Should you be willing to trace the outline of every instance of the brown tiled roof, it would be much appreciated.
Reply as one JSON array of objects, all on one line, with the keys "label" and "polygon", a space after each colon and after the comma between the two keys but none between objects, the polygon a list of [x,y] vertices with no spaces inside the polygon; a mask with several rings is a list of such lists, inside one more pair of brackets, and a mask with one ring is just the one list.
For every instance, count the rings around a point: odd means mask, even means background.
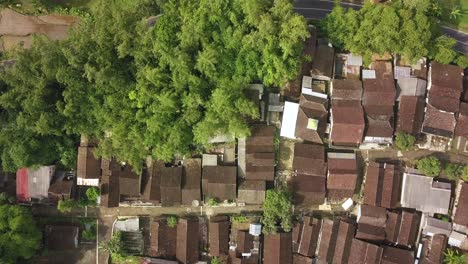
[{"label": "brown tiled roof", "polygon": [[334,247],[336,240],[338,227],[340,222],[337,220],[324,219],[322,225],[321,239],[320,241],[317,258],[321,262],[319,263],[324,263],[331,262],[333,257],[335,247]]},{"label": "brown tiled roof", "polygon": [[363,106],[393,106],[395,102],[396,96],[396,92],[395,83],[393,79],[363,79],[363,87],[364,89],[362,102]]},{"label": "brown tiled roof", "polygon": [[100,190],[101,188],[101,205],[109,208],[113,207],[117,207],[119,206],[120,198],[120,180],[119,173],[117,172],[115,173],[108,173],[103,175],[101,181]]},{"label": "brown tiled roof", "polygon": [[360,101],[362,98],[362,93],[363,89],[362,87],[362,83],[360,80],[344,79],[343,80],[339,79],[334,79],[332,82],[333,89],[332,90],[332,99],[335,100],[356,100]]},{"label": "brown tiled roof", "polygon": [[424,119],[424,111],[425,103],[423,97],[413,96],[402,96],[400,100],[399,106],[398,117],[398,131],[402,131],[410,134],[417,135],[421,132],[422,123]]},{"label": "brown tiled roof", "polygon": [[463,79],[463,89],[464,91],[462,95],[462,101],[467,102],[468,102],[468,75],[465,75]]},{"label": "brown tiled roof", "polygon": [[424,238],[422,242],[423,243],[422,254],[420,261],[421,264],[436,264],[443,263],[444,257],[444,253],[446,249],[448,241],[447,236],[441,234],[437,234],[431,237]]},{"label": "brown tiled roof", "polygon": [[264,263],[275,264],[292,264],[292,235],[289,231],[289,233],[283,233],[271,234],[265,235],[264,240]]},{"label": "brown tiled roof", "polygon": [[223,200],[236,199],[237,189],[236,183],[237,179],[237,166],[204,166],[203,169],[203,178],[208,180],[206,193],[203,195],[212,198],[217,198]]},{"label": "brown tiled roof", "polygon": [[364,204],[376,206],[380,206],[388,208],[394,208],[398,205],[398,201],[401,181],[401,176],[395,165],[383,163],[369,163],[367,167],[366,180],[364,190]]},{"label": "brown tiled roof", "polygon": [[332,117],[331,120],[332,124],[330,136],[330,140],[333,145],[358,145],[362,142],[365,128],[364,113],[363,109],[359,101],[342,101],[338,102],[333,102],[331,109],[331,113]]},{"label": "brown tiled roof", "polygon": [[271,126],[261,125],[253,125],[251,128],[251,136],[246,139],[246,153],[263,152],[274,152],[274,147],[273,143],[275,130],[275,127]]},{"label": "brown tiled roof", "polygon": [[274,179],[274,170],[275,172],[274,166],[255,166],[247,165],[246,168],[246,178],[250,180],[260,180],[273,181]]},{"label": "brown tiled roof", "polygon": [[381,264],[414,264],[415,259],[414,256],[414,252],[412,251],[388,246],[384,246]]},{"label": "brown tiled roof", "polygon": [[366,137],[376,137],[391,138],[393,137],[394,127],[394,121],[392,116],[386,116],[382,118],[379,118],[375,119],[370,116],[367,116],[367,123],[368,121],[367,128],[365,134]]},{"label": "brown tiled roof", "polygon": [[125,166],[120,170],[119,174],[120,178],[119,182],[120,186],[120,194],[123,195],[127,196],[136,197],[140,195],[140,175],[135,173],[130,166]]},{"label": "brown tiled roof", "polygon": [[350,190],[354,192],[356,186],[357,178],[357,164],[356,159],[336,158],[332,158],[328,157],[328,175],[327,188],[329,189],[346,190]]},{"label": "brown tiled roof", "polygon": [[388,79],[392,80],[394,79],[393,68],[392,63],[388,61],[373,61],[370,67],[373,70],[375,70],[377,80],[378,79]]},{"label": "brown tiled roof", "polygon": [[163,206],[170,206],[182,203],[181,202],[181,185],[183,169],[182,167],[163,167],[161,174],[161,202]]},{"label": "brown tiled roof", "polygon": [[334,253],[333,258],[333,263],[348,263],[348,258],[349,258],[352,240],[355,231],[355,227],[354,223],[342,220],[339,223],[338,233],[337,235]]},{"label": "brown tiled roof", "polygon": [[162,169],[165,166],[163,161],[155,161],[152,165],[152,166],[148,168],[148,173],[147,171],[148,178],[147,182],[143,191],[143,196],[144,200],[158,202],[160,202],[161,198],[161,192],[160,185]]},{"label": "brown tiled roof", "polygon": [[191,205],[194,200],[201,200],[201,169],[202,171],[201,163],[201,159],[197,159],[188,159],[184,160],[184,163],[181,187],[182,185],[182,204],[187,205]]},{"label": "brown tiled roof", "polygon": [[458,112],[459,108],[460,97],[463,90],[463,69],[453,65],[445,65],[434,62],[431,65],[431,85],[428,96],[429,102],[434,108],[447,112]]},{"label": "brown tiled roof", "polygon": [[360,216],[359,223],[362,223],[371,225],[376,226],[380,226],[384,227],[387,217],[387,213],[386,208],[373,206],[369,205],[361,205],[360,210],[361,214]]},{"label": "brown tiled roof", "polygon": [[308,216],[304,218],[303,227],[301,233],[300,240],[298,244],[298,253],[305,256],[314,257],[315,253],[322,223],[322,221],[318,219]]},{"label": "brown tiled roof", "polygon": [[[301,95],[299,112],[297,119],[295,136],[304,140],[316,143],[321,144],[327,127],[328,107],[328,100],[326,99],[315,97],[316,96]],[[307,128],[309,119],[314,119],[318,121],[317,128],[316,130]]]},{"label": "brown tiled roof", "polygon": [[268,180],[274,180],[275,155],[274,144],[273,145],[275,130],[274,126],[258,125],[254,125],[251,129],[251,136],[246,138],[246,171],[245,175],[247,179]]},{"label": "brown tiled roof", "polygon": [[236,251],[238,255],[241,255],[243,253],[250,253],[252,248],[253,248],[253,237],[251,234],[250,235],[248,230],[238,230],[237,235],[237,244]]},{"label": "brown tiled roof", "polygon": [[313,264],[313,258],[308,257],[297,254],[293,254],[293,264]]},{"label": "brown tiled roof", "polygon": [[423,124],[422,132],[430,134],[446,137],[452,137],[454,133],[455,129],[456,123],[455,117],[453,113],[446,112],[437,110],[436,108],[429,104],[428,104],[426,108],[426,112],[425,117]]},{"label": "brown tiled roof", "polygon": [[227,255],[229,250],[229,221],[225,220],[227,221],[211,222],[209,224],[209,251],[211,256]]},{"label": "brown tiled roof", "polygon": [[386,235],[385,230],[385,226],[379,226],[362,223],[358,223],[358,228],[356,234],[356,238],[370,241],[379,242],[383,241],[385,239]]},{"label": "brown tiled roof", "polygon": [[57,203],[59,200],[63,200],[70,199],[71,194],[73,185],[73,181],[66,181],[60,180],[52,183],[49,188],[48,193],[49,201],[53,203]]},{"label": "brown tiled roof", "polygon": [[364,264],[362,263],[371,264],[379,264],[381,260],[383,252],[383,248],[373,244],[369,243],[353,238],[352,241],[349,259],[347,263],[350,264]]},{"label": "brown tiled roof", "polygon": [[175,259],[176,255],[177,233],[177,228],[167,226],[166,221],[157,219],[152,219],[150,223],[150,255],[153,257],[162,257],[166,259]]},{"label": "brown tiled roof", "polygon": [[460,106],[460,113],[457,119],[457,122],[455,132],[455,136],[459,136],[463,137],[468,138],[468,103],[462,103]]},{"label": "brown tiled roof", "polygon": [[291,183],[293,192],[294,190],[294,204],[322,204],[324,201],[326,189],[326,178],[324,177],[315,176],[300,174],[292,178]]},{"label": "brown tiled roof", "polygon": [[399,245],[407,246],[409,247],[414,246],[414,244],[416,240],[418,234],[420,221],[420,216],[416,213],[414,212],[402,211],[401,226],[399,234],[397,241]]},{"label": "brown tiled roof", "polygon": [[296,143],[294,148],[294,152],[293,169],[299,174],[305,174],[317,176],[325,177],[326,170],[325,155],[325,150],[322,145],[308,144],[300,143]]},{"label": "brown tiled roof", "polygon": [[454,223],[467,227],[468,227],[468,183],[462,183],[461,186],[458,203],[455,211],[454,220],[453,218]]},{"label": "brown tiled roof", "polygon": [[94,148],[92,147],[81,146],[78,148],[77,169],[77,176],[81,178],[90,179],[99,179],[101,175],[100,167],[101,163],[100,159],[95,158],[93,152]]},{"label": "brown tiled roof", "polygon": [[435,62],[431,62],[431,80],[432,84],[442,86],[449,87],[454,90],[463,91],[463,69],[457,66],[453,65],[443,64]]},{"label": "brown tiled roof", "polygon": [[314,75],[319,76],[325,76],[329,78],[332,78],[333,67],[334,61],[334,49],[325,44],[319,44],[318,46],[317,44],[315,55],[313,60],[312,63],[311,75],[314,76]]},{"label": "brown tiled roof", "polygon": [[401,226],[401,214],[397,212],[393,212],[389,211],[387,213],[387,220],[385,229],[386,235],[386,240],[393,243],[396,243],[398,239],[399,233]]},{"label": "brown tiled roof", "polygon": [[299,243],[300,243],[302,238],[303,226],[304,226],[303,222],[296,222],[293,227],[292,234],[293,248],[293,252],[297,253],[299,249]]},{"label": "brown tiled roof", "polygon": [[239,184],[238,193],[238,199],[236,199],[240,202],[243,202],[249,204],[261,204],[265,201],[266,182],[261,180],[244,180]]},{"label": "brown tiled roof", "polygon": [[177,260],[183,264],[189,264],[196,263],[199,259],[199,225],[197,220],[189,219],[180,219],[177,228],[177,241],[176,256]]},{"label": "brown tiled roof", "polygon": [[44,234],[45,242],[45,247],[49,250],[58,250],[56,251],[76,249],[78,246],[79,227],[75,226],[68,226],[50,225],[46,225]]}]

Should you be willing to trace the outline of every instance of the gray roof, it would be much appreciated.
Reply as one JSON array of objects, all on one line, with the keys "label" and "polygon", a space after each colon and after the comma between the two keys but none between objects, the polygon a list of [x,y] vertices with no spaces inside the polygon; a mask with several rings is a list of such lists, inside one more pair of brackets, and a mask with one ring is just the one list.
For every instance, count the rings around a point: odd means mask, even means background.
[{"label": "gray roof", "polygon": [[363,60],[362,56],[355,54],[350,53],[350,54],[347,55],[347,59],[346,64],[352,66],[362,66],[363,64]]},{"label": "gray roof", "polygon": [[432,236],[438,234],[443,234],[449,237],[452,230],[452,224],[451,222],[447,222],[436,218],[430,217],[426,217],[425,220],[423,227],[422,234]]},{"label": "gray roof", "polygon": [[426,92],[427,86],[427,81],[417,78],[401,78],[397,80],[397,91],[398,95],[397,97],[397,101],[400,101],[401,96],[420,96],[424,97]]},{"label": "gray roof", "polygon": [[401,203],[402,207],[414,208],[425,213],[434,214],[432,213],[448,214],[451,196],[451,186],[449,183],[433,182],[433,178],[422,175],[406,173],[403,176]]},{"label": "gray roof", "polygon": [[28,169],[28,183],[29,197],[39,199],[44,199],[48,197],[48,192],[50,185],[51,180],[53,175],[55,171],[55,166],[42,166],[36,169]]},{"label": "gray roof", "polygon": [[362,70],[362,79],[376,79],[376,74],[375,70]]},{"label": "gray roof", "polygon": [[395,66],[394,69],[394,78],[397,79],[403,78],[407,78],[411,77],[411,67],[399,66]]}]

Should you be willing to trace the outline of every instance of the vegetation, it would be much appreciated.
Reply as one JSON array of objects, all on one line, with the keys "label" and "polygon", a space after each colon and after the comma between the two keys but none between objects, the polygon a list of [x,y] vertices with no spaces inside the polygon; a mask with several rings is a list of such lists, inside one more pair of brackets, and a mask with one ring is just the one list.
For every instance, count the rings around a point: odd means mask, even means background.
[{"label": "vegetation", "polygon": [[400,131],[401,132],[397,132],[396,135],[395,144],[398,150],[404,151],[408,151],[409,150],[414,146],[416,139],[413,135]]},{"label": "vegetation", "polygon": [[88,202],[89,205],[96,205],[99,197],[100,195],[100,189],[96,187],[91,187],[86,190],[86,195]]},{"label": "vegetation", "polygon": [[214,198],[210,198],[207,203],[208,206],[218,206],[219,204],[219,203],[218,199]]},{"label": "vegetation", "polygon": [[461,179],[466,182],[468,182],[468,165],[465,165],[462,170],[461,175]]},{"label": "vegetation", "polygon": [[236,215],[231,217],[231,221],[235,223],[244,223],[248,221],[247,217],[242,215]]},{"label": "vegetation", "polygon": [[[0,263],[10,264],[21,263],[28,259],[31,259],[39,248],[42,240],[42,233],[38,228],[28,208],[23,207],[7,202],[11,199],[0,199]],[[1,195],[2,197],[6,197],[5,195]]]},{"label": "vegetation", "polygon": [[58,211],[62,213],[70,213],[73,209],[78,208],[80,207],[79,203],[73,199],[68,199],[66,200],[59,200],[57,207]]},{"label": "vegetation", "polygon": [[464,256],[457,250],[451,249],[447,249],[447,250],[444,254],[444,263],[449,264],[462,264],[466,263],[466,260]]},{"label": "vegetation", "polygon": [[264,204],[264,209],[262,221],[263,225],[263,233],[267,234],[272,233],[276,233],[278,223],[285,232],[289,232],[292,228],[292,197],[291,193],[287,190],[279,189],[267,190],[266,198]]},{"label": "vegetation", "polygon": [[171,228],[173,228],[177,226],[178,222],[178,217],[176,216],[168,216],[167,219],[167,225]]},{"label": "vegetation", "polygon": [[462,174],[464,167],[458,164],[457,164],[450,163],[446,165],[444,169],[444,172],[450,180],[457,180]]},{"label": "vegetation", "polygon": [[[202,149],[211,137],[228,131],[236,136],[249,135],[246,117],[256,118],[259,112],[245,93],[249,82],[260,81],[269,86],[282,86],[287,80],[295,77],[301,63],[302,43],[309,34],[305,19],[294,12],[291,0],[231,1],[214,0],[126,1],[97,0],[91,7],[90,15],[81,19],[80,25],[74,28],[66,41],[54,42],[39,38],[32,49],[10,54],[18,60],[13,69],[0,77],[0,106],[3,111],[0,122],[5,125],[0,128],[0,150],[3,167],[9,171],[24,167],[61,162],[66,167],[72,167],[79,134],[99,140],[98,155],[128,162],[136,170],[140,170],[143,159],[150,155],[156,159],[169,160],[175,155],[181,155]],[[147,18],[162,13],[154,26],[148,26]]]},{"label": "vegetation", "polygon": [[223,264],[223,262],[217,257],[212,257],[211,260],[211,262],[209,263],[214,264]]},{"label": "vegetation", "polygon": [[101,248],[106,251],[111,255],[112,263],[132,264],[136,264],[139,263],[137,258],[133,256],[128,255],[125,251],[123,245],[122,238],[122,234],[119,232],[117,232],[113,234],[112,238],[108,241],[102,244],[101,243]]},{"label": "vegetation", "polygon": [[97,228],[95,220],[90,223],[85,223],[84,226],[85,227],[82,233],[82,239],[89,241],[96,241],[97,233]]},{"label": "vegetation", "polygon": [[389,53],[394,54],[399,54],[410,61],[415,61],[422,57],[428,57],[442,63],[449,63],[457,59],[457,54],[453,50],[456,40],[440,34],[437,16],[438,8],[434,7],[431,0],[410,1],[406,0],[399,0],[383,5],[376,5],[369,2],[361,9],[357,11],[353,9],[346,10],[341,5],[336,5],[333,10],[320,25],[335,46],[364,56],[365,61],[370,62],[372,55]]},{"label": "vegetation", "polygon": [[424,173],[426,176],[435,177],[439,175],[441,171],[441,163],[439,159],[433,156],[428,156],[417,161],[417,169]]}]

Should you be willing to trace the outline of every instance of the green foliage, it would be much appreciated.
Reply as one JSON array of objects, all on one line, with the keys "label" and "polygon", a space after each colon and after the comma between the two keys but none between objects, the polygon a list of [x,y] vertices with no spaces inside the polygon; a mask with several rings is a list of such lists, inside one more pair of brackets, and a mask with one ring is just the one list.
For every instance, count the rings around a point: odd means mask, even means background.
[{"label": "green foliage", "polygon": [[207,203],[208,206],[218,206],[219,204],[219,202],[217,198],[210,198]]},{"label": "green foliage", "polygon": [[178,222],[178,217],[176,216],[168,216],[166,222],[167,220],[167,225],[171,228],[173,228],[177,226]]},{"label": "green foliage", "polygon": [[86,225],[86,228],[83,230],[82,235],[82,239],[89,241],[96,241],[97,233],[96,225],[94,221],[93,224],[89,225]]},{"label": "green foliage", "polygon": [[133,256],[129,256],[125,251],[123,245],[122,238],[122,234],[119,232],[117,232],[113,234],[112,238],[108,241],[102,244],[101,243],[101,248],[106,251],[111,255],[112,263],[132,264],[136,264],[139,263],[137,258]]},{"label": "green foliage", "polygon": [[463,171],[463,166],[456,164],[450,163],[446,165],[444,169],[444,172],[450,180],[457,180],[461,175]]},{"label": "green foliage", "polygon": [[31,213],[27,208],[11,204],[1,203],[0,206],[0,263],[10,264],[21,263],[26,259],[31,259],[39,248],[42,240],[42,234],[36,225]]},{"label": "green foliage", "polygon": [[449,248],[444,254],[444,263],[449,264],[465,264],[466,262],[464,255],[457,250],[455,249],[451,249]]},{"label": "green foliage", "polygon": [[374,53],[381,55],[385,53],[400,54],[411,61],[428,56],[442,63],[449,63],[454,60],[456,54],[452,49],[455,40],[446,36],[441,36],[437,29],[437,21],[432,16],[437,10],[437,3],[429,0],[402,0],[383,5],[366,4],[358,11],[351,9],[346,10],[341,5],[336,5],[331,13],[322,21],[321,26],[333,44],[339,48],[363,55],[367,62]]},{"label": "green foliage", "polygon": [[424,173],[426,176],[435,177],[439,175],[441,171],[441,163],[439,159],[433,156],[428,156],[417,161],[417,169]]},{"label": "green foliage", "polygon": [[403,132],[399,131],[401,132],[397,132],[395,142],[397,149],[402,151],[406,151],[410,150],[413,147],[416,140],[416,139],[413,135]]},{"label": "green foliage", "polygon": [[289,232],[292,228],[292,194],[287,190],[276,189],[272,190],[268,190],[266,196],[264,204],[264,209],[262,221],[263,225],[263,233],[267,234],[272,233],[276,233],[278,224],[279,224],[284,231]]},{"label": "green foliage", "polygon": [[246,216],[240,215],[236,215],[231,217],[231,221],[235,223],[244,223],[248,221],[246,220],[248,220]]},{"label": "green foliage", "polygon": [[211,262],[209,263],[214,264],[222,264],[223,262],[217,257],[212,257],[211,260]]},{"label": "green foliage", "polygon": [[58,211],[62,213],[70,213],[73,209],[81,207],[80,206],[80,204],[76,201],[72,199],[67,199],[69,200],[59,200],[57,207]]},{"label": "green foliage", "polygon": [[455,61],[458,66],[463,68],[467,68],[468,66],[468,55],[459,55]]},{"label": "green foliage", "polygon": [[88,200],[90,205],[94,205],[97,204],[98,197],[100,196],[100,189],[96,187],[91,187],[86,190],[86,194],[87,200]]},{"label": "green foliage", "polygon": [[466,182],[468,182],[468,166],[466,165],[465,165],[462,170],[461,175],[461,179]]}]

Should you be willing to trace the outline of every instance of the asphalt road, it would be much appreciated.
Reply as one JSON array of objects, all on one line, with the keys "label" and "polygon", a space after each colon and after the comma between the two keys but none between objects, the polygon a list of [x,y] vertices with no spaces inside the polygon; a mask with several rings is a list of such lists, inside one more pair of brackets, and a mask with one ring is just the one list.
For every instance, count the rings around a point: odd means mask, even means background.
[{"label": "asphalt road", "polygon": [[[332,10],[334,5],[334,1],[330,0],[295,0],[294,5],[296,12],[302,15],[307,19],[323,19]],[[448,27],[442,26],[443,33],[457,40],[457,43],[454,49],[460,52],[468,55],[468,33],[466,33],[452,29]],[[351,3],[341,2],[341,5],[346,8],[360,9],[363,5],[356,3]]]}]

